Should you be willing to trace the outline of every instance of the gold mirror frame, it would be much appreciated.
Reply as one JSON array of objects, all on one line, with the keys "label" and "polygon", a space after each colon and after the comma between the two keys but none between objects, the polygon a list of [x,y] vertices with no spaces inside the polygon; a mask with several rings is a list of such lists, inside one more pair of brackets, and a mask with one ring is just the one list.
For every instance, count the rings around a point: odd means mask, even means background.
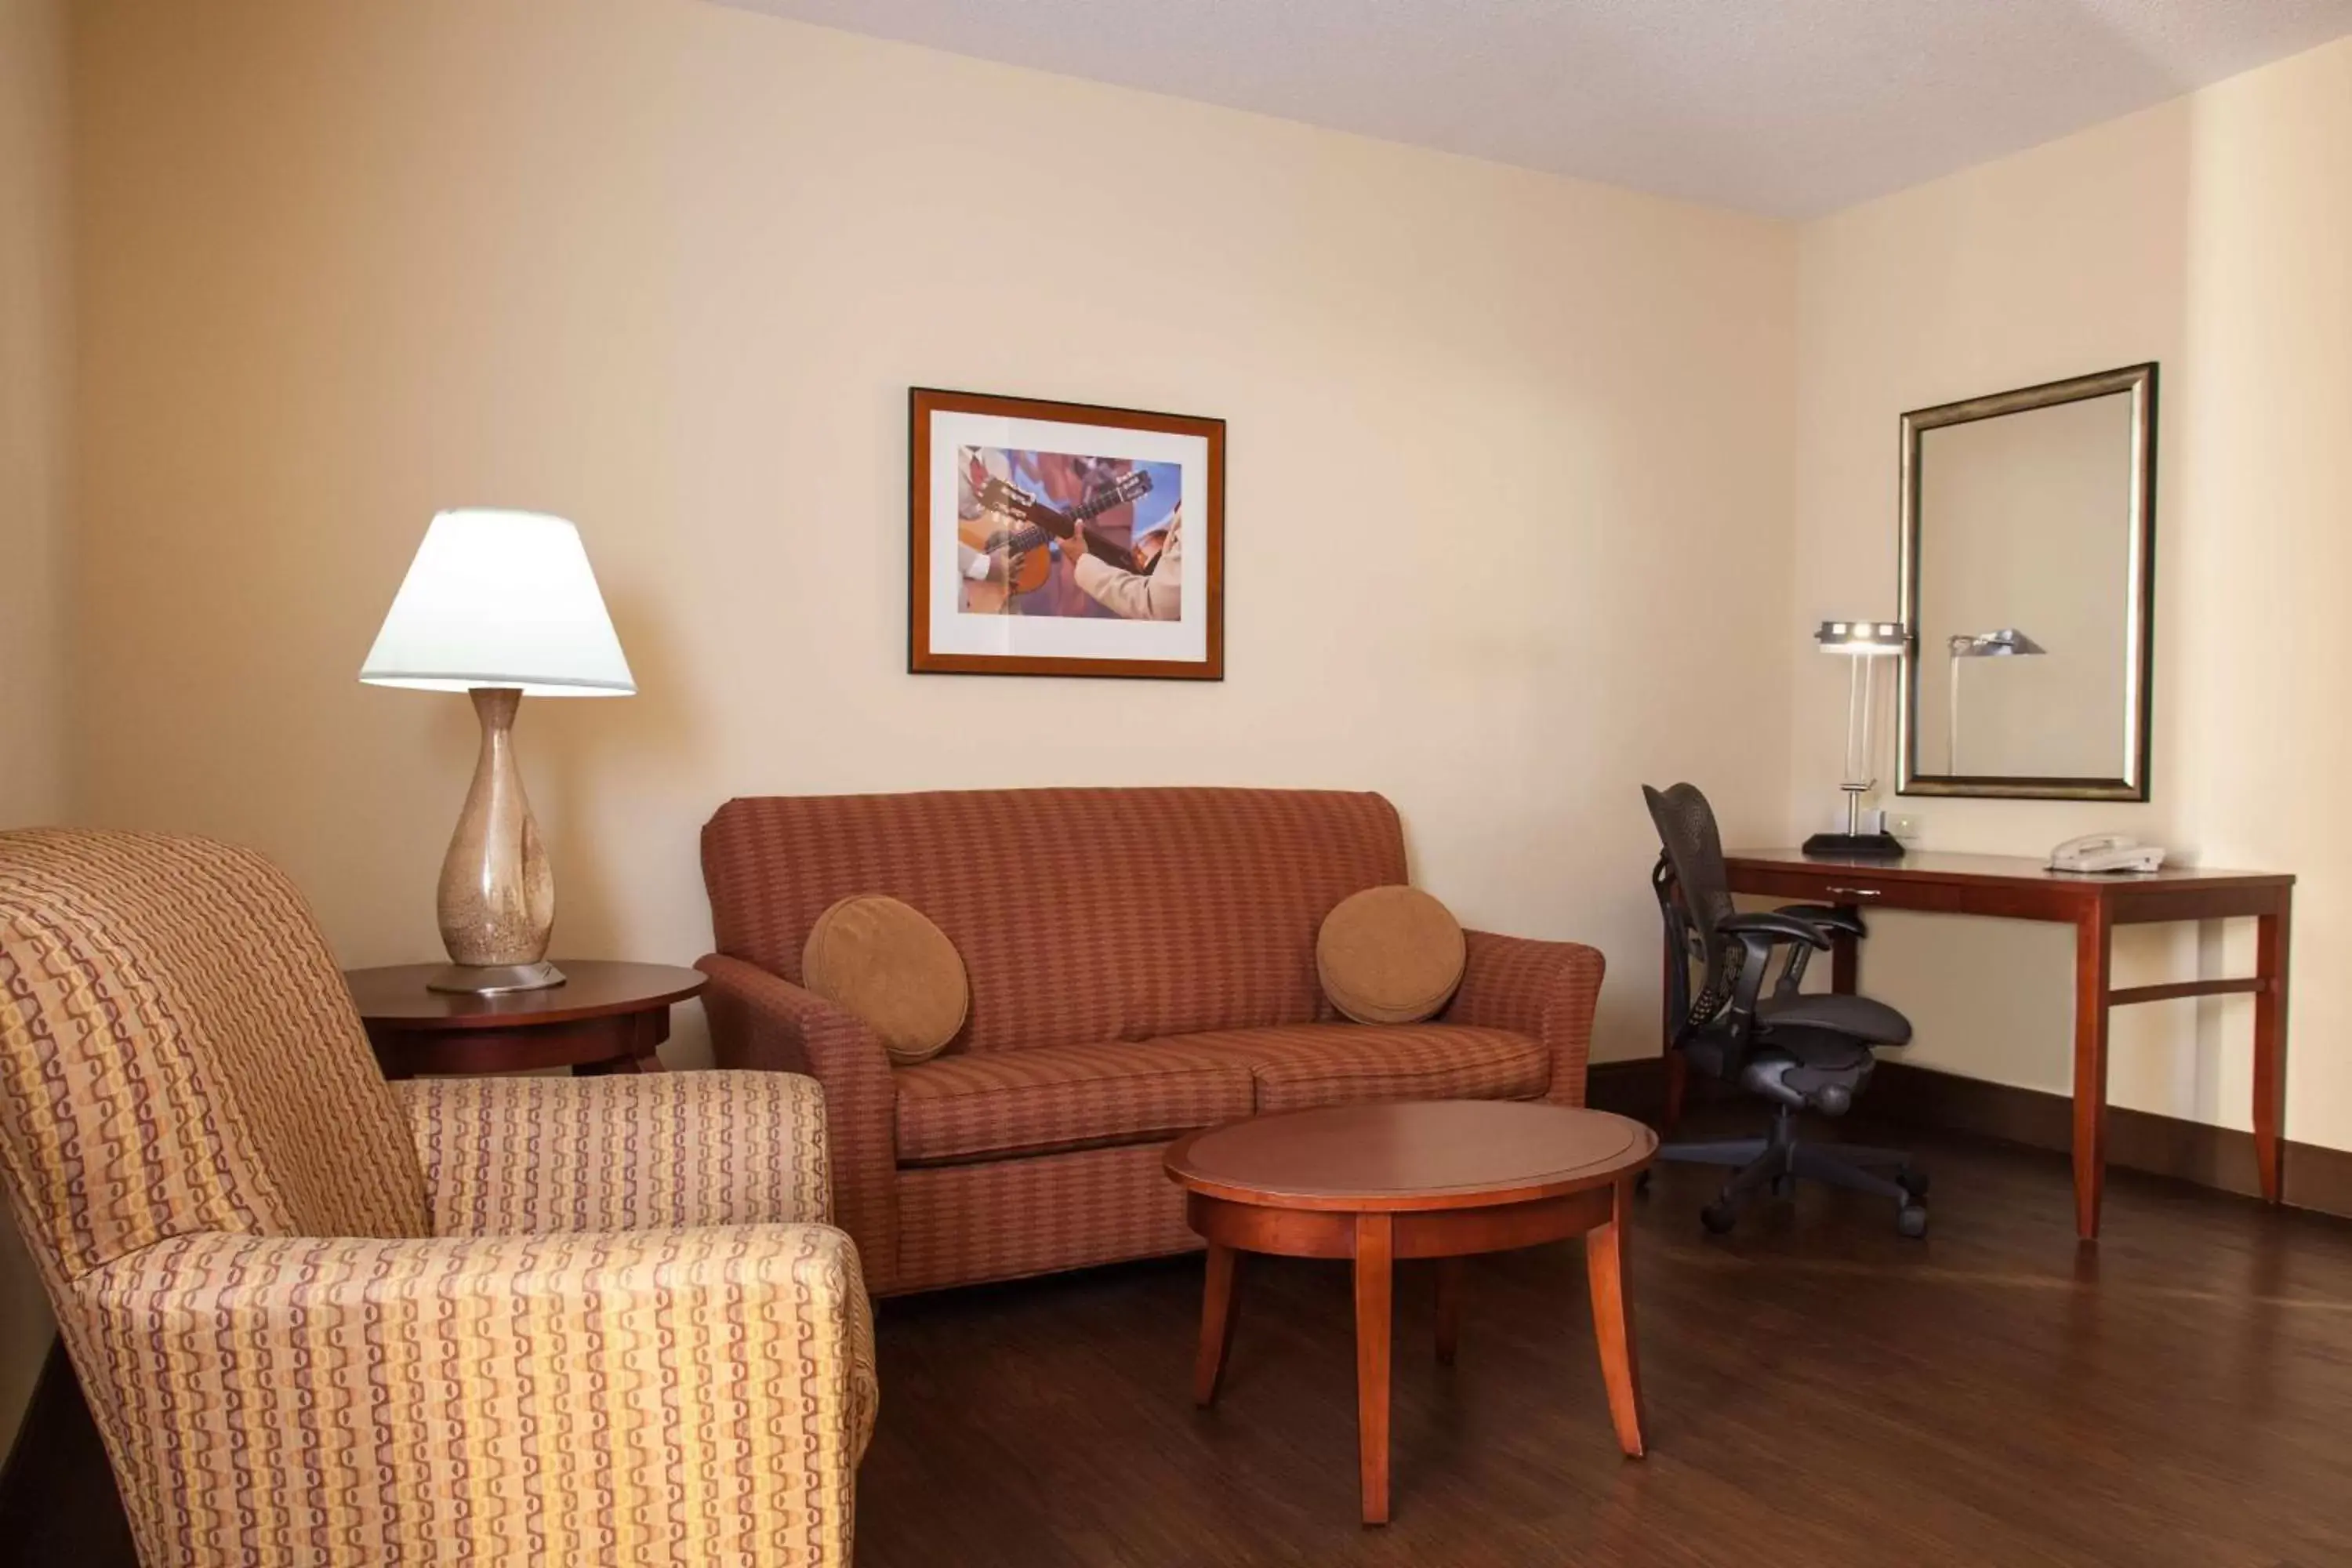
[{"label": "gold mirror frame", "polygon": [[[2150,798],[2153,575],[2158,366],[2153,362],[1905,413],[1901,417],[1899,581],[1901,614],[1909,636],[1899,682],[1898,795],[2142,802]],[[1927,430],[2118,394],[2131,395],[2131,530],[2126,578],[2124,773],[2119,778],[1932,774],[1920,772],[1921,503],[1921,439]]]}]

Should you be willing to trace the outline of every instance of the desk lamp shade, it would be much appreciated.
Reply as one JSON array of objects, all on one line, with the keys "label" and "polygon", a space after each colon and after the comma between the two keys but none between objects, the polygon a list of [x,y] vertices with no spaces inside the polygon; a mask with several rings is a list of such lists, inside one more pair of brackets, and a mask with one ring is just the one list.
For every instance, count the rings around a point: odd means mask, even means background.
[{"label": "desk lamp shade", "polygon": [[626,696],[635,688],[576,527],[563,519],[531,512],[467,510],[441,512],[433,520],[360,672],[366,684],[470,694],[483,732],[475,774],[442,868],[436,902],[440,931],[453,963],[427,983],[436,990],[491,994],[562,984],[562,973],[544,960],[555,914],[553,880],[514,756],[511,727],[522,696]]}]

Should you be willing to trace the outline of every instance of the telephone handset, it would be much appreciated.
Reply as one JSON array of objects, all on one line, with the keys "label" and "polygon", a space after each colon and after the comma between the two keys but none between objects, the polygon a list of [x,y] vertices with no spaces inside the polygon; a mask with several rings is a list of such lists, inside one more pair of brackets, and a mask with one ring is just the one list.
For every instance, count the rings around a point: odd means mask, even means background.
[{"label": "telephone handset", "polygon": [[2160,847],[2142,845],[2126,834],[2092,834],[2067,840],[2053,849],[2048,865],[2050,870],[2076,873],[2120,873],[2154,871],[2162,866],[2167,852]]}]

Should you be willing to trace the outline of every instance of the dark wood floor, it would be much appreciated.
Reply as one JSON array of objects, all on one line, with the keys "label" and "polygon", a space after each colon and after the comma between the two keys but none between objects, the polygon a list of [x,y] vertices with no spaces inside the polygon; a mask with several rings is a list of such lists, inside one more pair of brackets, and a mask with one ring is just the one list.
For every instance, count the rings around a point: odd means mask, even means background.
[{"label": "dark wood floor", "polygon": [[860,1479],[860,1568],[1245,1563],[1580,1564],[1594,1568],[1930,1568],[1956,1564],[2311,1568],[2352,1563],[2352,1225],[2126,1173],[2111,1173],[2105,1242],[2077,1250],[2063,1156],[1914,1136],[1935,1176],[1933,1237],[1903,1242],[1884,1208],[1849,1194],[1806,1191],[1795,1205],[1760,1208],[1729,1238],[1706,1237],[1695,1220],[1711,1178],[1689,1166],[1664,1170],[1638,1220],[1634,1279],[1653,1457],[1631,1465],[1618,1457],[1601,1397],[1577,1245],[1474,1261],[1459,1364],[1442,1370],[1430,1353],[1432,1277],[1409,1264],[1399,1279],[1394,1524],[1369,1531],[1356,1522],[1350,1300],[1344,1266],[1254,1259],[1223,1403],[1203,1415],[1185,1396],[1202,1268],[1197,1258],[885,1303],[880,1325],[883,1417]]}]

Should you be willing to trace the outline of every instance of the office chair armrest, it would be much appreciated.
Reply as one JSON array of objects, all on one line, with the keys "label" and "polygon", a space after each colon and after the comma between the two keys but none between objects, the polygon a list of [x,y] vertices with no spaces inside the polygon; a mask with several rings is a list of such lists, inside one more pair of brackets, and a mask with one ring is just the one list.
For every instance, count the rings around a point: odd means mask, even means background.
[{"label": "office chair armrest", "polygon": [[[1738,913],[1717,922],[1717,930],[1740,938],[1744,945],[1767,952],[1775,941],[1799,942],[1819,950],[1828,950],[1832,944],[1820,924],[1782,911]],[[1759,943],[1748,941],[1751,937],[1765,939]]]},{"label": "office chair armrest", "polygon": [[1774,912],[1801,920],[1815,926],[1861,938],[1867,937],[1868,931],[1858,912],[1850,908],[1831,905],[1800,904],[1781,907]]}]

